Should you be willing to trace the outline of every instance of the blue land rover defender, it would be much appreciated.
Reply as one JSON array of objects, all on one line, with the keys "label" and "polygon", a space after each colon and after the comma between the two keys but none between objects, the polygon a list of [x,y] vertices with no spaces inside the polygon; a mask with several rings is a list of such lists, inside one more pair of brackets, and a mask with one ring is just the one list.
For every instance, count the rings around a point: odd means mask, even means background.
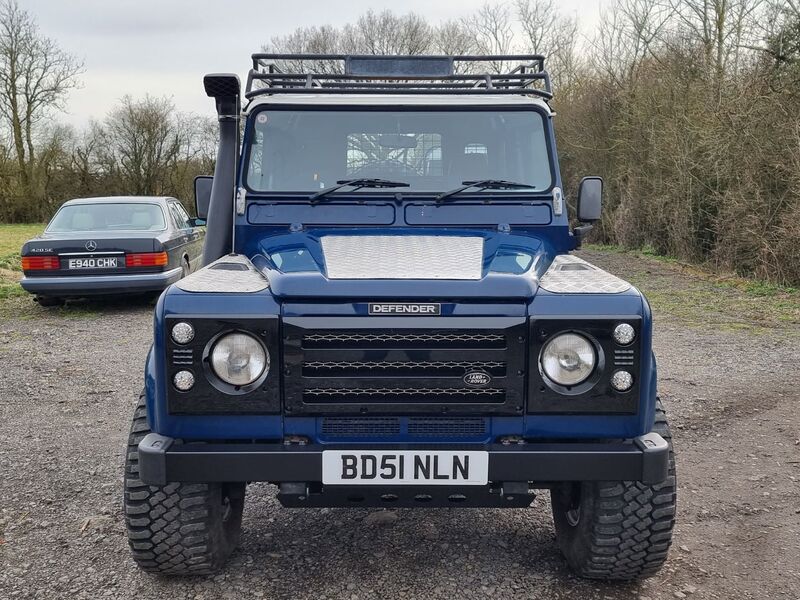
[{"label": "blue land rover defender", "polygon": [[[196,180],[197,213],[208,220],[203,269],[168,287],[158,301],[143,391],[133,419],[126,461],[124,503],[129,541],[137,564],[147,571],[178,574],[209,573],[219,569],[238,543],[247,482],[273,482],[285,507],[529,507],[537,490],[549,490],[559,546],[572,569],[582,577],[629,580],[654,574],[666,559],[674,525],[676,489],[670,434],[657,394],[650,307],[642,294],[628,283],[571,254],[600,212],[602,180],[585,177],[577,193],[575,219],[584,224],[571,229],[555,146],[550,82],[541,56],[356,56],[255,54],[243,99],[236,75],[214,74],[204,77],[205,91],[216,100],[220,140],[214,177]],[[487,64],[520,64],[494,73]]]}]

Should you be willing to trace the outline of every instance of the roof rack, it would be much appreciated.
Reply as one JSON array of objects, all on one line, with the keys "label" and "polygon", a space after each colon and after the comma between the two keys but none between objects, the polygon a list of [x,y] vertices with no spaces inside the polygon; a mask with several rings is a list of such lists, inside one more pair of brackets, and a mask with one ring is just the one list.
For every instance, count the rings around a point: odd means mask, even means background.
[{"label": "roof rack", "polygon": [[[245,97],[249,99],[264,95],[283,94],[412,94],[417,95],[436,94],[469,95],[502,94],[533,95],[549,100],[553,96],[550,78],[544,67],[544,55],[412,55],[408,56],[376,55],[256,53],[252,55],[253,66],[248,74]],[[303,61],[318,64],[323,63],[325,72],[288,72],[288,67],[299,65],[299,71],[303,71]],[[487,66],[506,62],[519,62],[517,66],[504,73],[491,73]]]}]

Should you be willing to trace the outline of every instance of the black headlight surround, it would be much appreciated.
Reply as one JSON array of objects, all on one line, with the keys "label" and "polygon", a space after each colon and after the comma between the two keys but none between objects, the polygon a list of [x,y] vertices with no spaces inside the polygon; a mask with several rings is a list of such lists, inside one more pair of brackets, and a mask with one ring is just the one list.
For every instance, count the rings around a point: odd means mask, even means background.
[{"label": "black headlight surround", "polygon": [[[281,375],[279,367],[279,322],[277,316],[271,317],[235,319],[204,315],[192,316],[166,316],[164,333],[168,410],[170,414],[217,414],[224,415],[247,414],[279,414],[281,405]],[[251,335],[261,342],[270,357],[271,365],[269,372],[254,383],[236,390],[231,386],[227,389],[213,377],[209,378],[209,349],[213,340],[233,331]],[[172,339],[171,332],[173,326],[182,321],[190,323],[195,331],[194,338],[187,344],[178,344]],[[194,373],[195,383],[191,390],[183,392],[176,389],[172,383],[175,374],[183,369]]]},{"label": "black headlight surround", "polygon": [[[638,413],[640,392],[641,317],[614,316],[602,318],[558,318],[536,317],[530,321],[530,334],[527,414],[634,414]],[[542,371],[540,360],[542,349],[551,338],[563,333],[575,333],[583,335],[595,346],[597,361],[594,371],[586,381],[567,389],[551,381]],[[632,373],[635,383],[630,390],[623,392],[616,391],[610,384],[612,374],[619,370],[626,370]],[[635,340],[624,347],[613,340],[613,329],[621,322],[629,323],[635,329]]]}]

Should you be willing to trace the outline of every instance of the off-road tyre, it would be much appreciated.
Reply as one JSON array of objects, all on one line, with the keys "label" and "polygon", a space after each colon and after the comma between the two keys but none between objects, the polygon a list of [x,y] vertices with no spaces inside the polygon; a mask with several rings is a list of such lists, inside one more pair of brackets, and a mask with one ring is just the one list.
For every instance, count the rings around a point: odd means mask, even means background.
[{"label": "off-road tyre", "polygon": [[565,484],[552,490],[551,498],[557,542],[571,569],[581,577],[604,580],[631,580],[654,575],[666,561],[671,542],[676,512],[676,476],[671,434],[660,399],[657,403],[654,432],[659,433],[669,444],[669,470],[667,478],[659,484],[649,485],[638,482],[584,482],[576,484]]},{"label": "off-road tyre", "polygon": [[138,443],[150,432],[147,422],[144,392],[139,398],[134,414],[127,446],[124,480],[124,509],[128,540],[135,561],[140,568],[148,572],[177,575],[197,575],[214,573],[219,570],[239,543],[245,491],[245,484],[195,483],[169,483],[164,486],[145,485],[139,478]]},{"label": "off-road tyre", "polygon": [[64,299],[60,297],[46,296],[36,295],[35,300],[39,305],[46,308],[57,307],[61,306],[65,303]]}]

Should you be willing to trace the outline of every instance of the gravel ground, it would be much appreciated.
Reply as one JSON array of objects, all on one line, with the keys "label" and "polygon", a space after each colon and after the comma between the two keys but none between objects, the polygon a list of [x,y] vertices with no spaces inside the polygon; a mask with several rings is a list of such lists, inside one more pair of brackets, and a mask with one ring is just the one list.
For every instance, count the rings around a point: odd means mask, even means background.
[{"label": "gravel ground", "polygon": [[[596,598],[609,599],[650,598],[800,598],[800,450],[796,361],[800,353],[800,330],[795,323],[770,330],[687,325],[678,318],[658,314],[655,340],[662,394],[675,432],[679,482],[679,517],[670,561],[657,577],[635,584],[601,584],[573,579],[557,551],[547,495],[540,496],[530,510],[452,509],[382,511],[363,509],[290,510],[280,508],[269,485],[249,486],[242,544],[223,573],[213,578],[167,579],[139,573],[129,558],[121,511],[123,449],[151,335],[151,304],[143,301],[111,304],[78,304],[52,313],[32,306],[0,321],[0,598],[349,598]],[[589,259],[621,274],[642,266],[640,258],[589,252]],[[644,271],[672,279],[678,291],[686,275],[651,260]]]}]

